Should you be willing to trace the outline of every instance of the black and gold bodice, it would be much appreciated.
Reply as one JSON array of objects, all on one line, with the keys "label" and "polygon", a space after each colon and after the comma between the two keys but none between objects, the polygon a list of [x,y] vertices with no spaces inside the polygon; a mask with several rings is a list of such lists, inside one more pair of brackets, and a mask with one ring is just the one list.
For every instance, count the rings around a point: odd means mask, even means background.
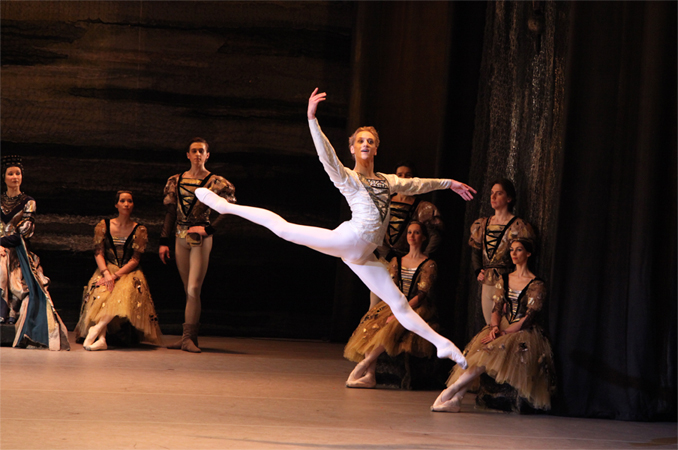
[{"label": "black and gold bodice", "polygon": [[380,179],[370,179],[360,174],[358,174],[361,181],[378,211],[379,211],[381,221],[384,221],[389,211],[390,201],[390,187],[387,180],[379,175]]},{"label": "black and gold bodice", "polygon": [[490,224],[490,217],[485,217],[475,221],[471,227],[471,233],[468,244],[474,249],[472,253],[472,266],[476,275],[483,269],[486,270],[484,284],[492,285],[496,283],[499,276],[510,271],[513,266],[510,256],[510,242],[516,239],[523,239],[534,241],[535,235],[530,224],[515,216],[505,225],[498,225]]},{"label": "black and gold bodice", "polygon": [[1,199],[0,245],[6,248],[11,248],[19,245],[22,237],[26,240],[30,239],[34,233],[34,217],[36,210],[36,203],[34,199],[24,193],[22,193],[15,197],[10,197],[3,193]]},{"label": "black and gold bodice", "polygon": [[498,312],[505,317],[511,324],[519,321],[525,318],[521,329],[526,329],[539,322],[545,296],[546,293],[544,281],[536,277],[529,282],[521,291],[515,291],[509,287],[509,274],[503,274],[496,285],[497,291],[494,300],[493,312]]},{"label": "black and gold bodice", "polygon": [[[204,226],[209,236],[214,233],[214,228],[210,224],[210,217],[211,209],[195,197],[195,190],[200,187],[208,189],[216,193],[230,202],[235,203],[235,186],[224,178],[213,174],[208,174],[205,178],[199,179],[186,177],[182,174],[178,174],[169,178],[164,190],[164,205],[168,208],[160,240],[160,245],[168,245],[169,238],[173,233],[178,237],[185,238],[190,227],[195,226]],[[213,225],[217,223],[218,219]]]},{"label": "black and gold bodice", "polygon": [[148,234],[145,226],[137,224],[129,235],[125,237],[112,236],[110,229],[110,220],[106,219],[99,222],[95,228],[94,241],[93,241],[95,253],[102,253],[107,263],[113,264],[120,268],[128,262],[134,257],[138,259],[140,254],[144,253],[148,240]]},{"label": "black and gold bodice", "polygon": [[[427,321],[434,314],[435,310],[434,287],[437,277],[437,265],[433,259],[427,259],[420,264],[413,272],[409,270],[410,274],[405,274],[408,270],[402,267],[402,257],[394,257],[389,264],[389,272],[394,282],[409,301],[417,295],[419,296],[419,304],[413,309]],[[411,278],[409,281],[405,278]]]}]

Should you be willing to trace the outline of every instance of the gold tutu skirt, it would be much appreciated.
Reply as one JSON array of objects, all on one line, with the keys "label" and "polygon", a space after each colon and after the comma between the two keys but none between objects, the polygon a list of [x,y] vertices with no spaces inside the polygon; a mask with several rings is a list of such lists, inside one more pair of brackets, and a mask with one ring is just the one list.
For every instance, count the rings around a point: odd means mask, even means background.
[{"label": "gold tutu skirt", "polygon": [[[102,277],[101,272],[98,268],[84,289],[80,318],[75,330],[77,339],[86,337],[89,328],[97,323],[104,316],[111,315],[117,318],[109,323],[107,331],[114,334],[119,330],[122,323],[127,320],[137,332],[140,341],[145,341],[159,346],[163,345],[157,316],[145,276],[140,268],[120,277],[115,284],[113,291],[109,292],[105,285],[95,286]],[[109,263],[107,267],[112,274],[119,270],[117,266]]]},{"label": "gold tutu skirt", "polygon": [[[555,374],[551,346],[540,328],[536,327],[501,336],[486,345],[481,342],[490,332],[490,328],[486,325],[472,340],[463,351],[467,360],[469,368],[485,366],[485,372],[500,384],[507,383],[517,390],[519,396],[524,398],[534,409],[549,410],[551,405],[551,396],[555,389]],[[447,382],[447,386],[451,386],[465,370],[456,365]],[[509,325],[507,320],[503,318],[499,329],[504,330]],[[477,389],[479,385],[479,378],[469,389]]]},{"label": "gold tutu skirt", "polygon": [[[419,357],[431,357],[434,353],[434,346],[424,339],[404,328],[395,318],[387,322],[392,313],[390,308],[385,302],[381,301],[366,313],[346,345],[344,351],[345,358],[356,363],[362,361],[367,354],[380,345],[382,345],[389,356],[396,356],[402,353],[407,353]],[[414,310],[426,321],[434,314],[431,309],[423,306]],[[431,326],[435,329],[436,325]]]}]

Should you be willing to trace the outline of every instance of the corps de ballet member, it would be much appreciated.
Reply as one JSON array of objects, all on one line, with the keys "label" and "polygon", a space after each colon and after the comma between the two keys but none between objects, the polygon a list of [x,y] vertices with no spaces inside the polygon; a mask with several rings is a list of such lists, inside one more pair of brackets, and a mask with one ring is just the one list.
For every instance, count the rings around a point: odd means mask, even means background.
[{"label": "corps de ballet member", "polygon": [[502,275],[511,271],[512,267],[511,258],[509,254],[509,243],[515,239],[523,239],[534,241],[535,237],[532,227],[527,222],[512,213],[517,199],[516,193],[513,183],[507,179],[499,179],[492,183],[490,199],[494,215],[477,219],[472,225],[469,243],[473,250],[471,254],[473,270],[478,281],[481,285],[481,304],[483,314],[486,324],[490,323],[492,310],[494,306],[495,285]]},{"label": "corps de ballet member", "polygon": [[[376,370],[378,357],[384,352],[393,357],[403,353],[410,354],[417,357],[427,358],[433,356],[434,348],[429,342],[403,328],[392,314],[389,306],[383,300],[366,313],[344,348],[344,358],[358,363],[346,381],[346,386],[352,388],[372,388],[376,386]],[[435,315],[434,287],[437,276],[437,264],[422,251],[426,248],[429,238],[427,228],[419,221],[410,221],[407,228],[406,237],[410,250],[405,256],[394,256],[389,265],[389,272],[394,282],[406,297],[411,308],[429,324]]]},{"label": "corps de ballet member", "polygon": [[516,269],[509,274],[503,274],[497,281],[491,322],[474,337],[464,350],[469,365],[465,370],[458,366],[454,368],[447,382],[448,388],[442,391],[431,408],[434,412],[459,412],[464,395],[468,389],[479,387],[479,376],[486,373],[499,384],[507,383],[517,391],[519,399],[524,399],[532,408],[549,411],[551,396],[555,389],[555,374],[551,347],[540,326],[541,314],[546,294],[545,284],[528,269],[528,259],[533,254],[532,242],[527,240],[514,240],[510,243],[509,252]]},{"label": "corps de ballet member", "polygon": [[[417,221],[423,224],[427,229],[428,239],[423,251],[427,256],[436,251],[442,239],[443,223],[439,210],[433,203],[424,200],[419,196],[409,195],[402,193],[397,193],[391,196],[389,212],[390,216],[389,223],[383,242],[377,249],[378,257],[389,260],[396,256],[402,256],[408,253],[409,247],[407,236],[408,225],[412,221]],[[396,176],[403,178],[412,178],[417,176],[415,164],[410,161],[402,161],[396,165]],[[381,301],[376,294],[370,291],[370,309]]]},{"label": "corps de ballet member", "polygon": [[163,345],[158,319],[147,281],[140,266],[140,259],[146,248],[148,241],[148,233],[146,227],[132,220],[131,215],[134,208],[133,192],[122,190],[116,193],[115,204],[118,214],[117,218],[101,220],[95,227],[93,245],[97,268],[84,290],[79,322],[76,327],[76,341],[84,338],[83,347],[89,351],[106,350],[108,346],[106,338],[107,332],[114,334],[127,323],[132,326],[135,334],[134,340],[149,342],[159,346]]},{"label": "corps de ballet member", "polygon": [[177,267],[185,290],[186,302],[182,338],[166,347],[195,353],[201,352],[198,341],[198,336],[201,312],[201,289],[208,267],[210,254],[213,244],[214,227],[220,219],[210,222],[211,209],[195,197],[195,189],[200,188],[207,189],[229,202],[235,202],[235,187],[226,179],[208,171],[205,165],[210,156],[209,146],[206,140],[195,137],[189,144],[186,156],[191,165],[189,170],[172,176],[168,180],[164,189],[164,204],[167,210],[160,241],[159,254],[161,260],[165,265],[170,258],[170,244],[171,236],[175,237],[175,255]]}]

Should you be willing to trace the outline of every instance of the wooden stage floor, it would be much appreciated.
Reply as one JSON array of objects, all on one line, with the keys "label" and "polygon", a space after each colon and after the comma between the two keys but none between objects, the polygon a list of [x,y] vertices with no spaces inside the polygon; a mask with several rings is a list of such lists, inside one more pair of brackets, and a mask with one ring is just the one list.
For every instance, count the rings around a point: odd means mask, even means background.
[{"label": "wooden stage floor", "polygon": [[438,393],[433,391],[365,390],[345,389],[344,382],[353,365],[342,358],[342,345],[318,342],[212,337],[201,338],[202,355],[153,347],[87,352],[77,343],[70,352],[0,348],[0,448],[5,449],[443,449],[601,449],[676,448],[676,423],[637,423],[556,417],[547,415],[523,416],[475,409],[473,395],[467,395],[461,414],[430,413],[429,408]]}]

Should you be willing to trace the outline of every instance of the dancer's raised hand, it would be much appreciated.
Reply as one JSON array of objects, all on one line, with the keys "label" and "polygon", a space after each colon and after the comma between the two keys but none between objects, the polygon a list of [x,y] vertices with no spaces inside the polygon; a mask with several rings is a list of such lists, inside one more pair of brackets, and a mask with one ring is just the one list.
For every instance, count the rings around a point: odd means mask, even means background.
[{"label": "dancer's raised hand", "polygon": [[455,180],[452,180],[451,190],[452,190],[461,196],[464,200],[469,201],[473,199],[473,193],[477,193],[477,191],[471,187],[463,183],[459,182]]},{"label": "dancer's raised hand", "polygon": [[322,92],[323,93],[318,93],[318,89],[316,87],[309,98],[307,116],[309,120],[314,120],[318,105],[318,103],[326,99],[326,93]]}]

